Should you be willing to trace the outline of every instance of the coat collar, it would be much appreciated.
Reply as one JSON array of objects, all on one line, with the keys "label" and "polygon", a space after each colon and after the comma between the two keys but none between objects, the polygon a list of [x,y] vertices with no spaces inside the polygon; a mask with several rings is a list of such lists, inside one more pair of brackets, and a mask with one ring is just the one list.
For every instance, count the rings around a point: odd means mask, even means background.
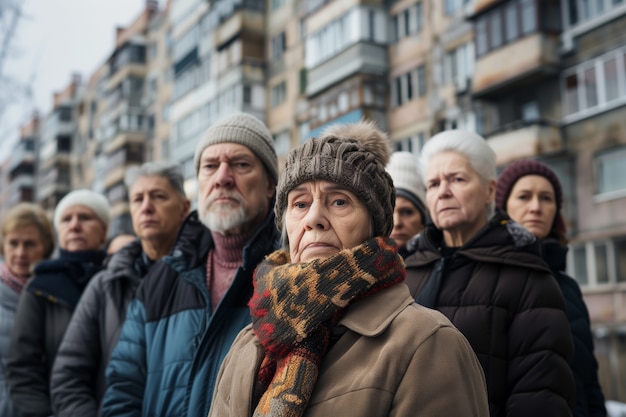
[{"label": "coat collar", "polygon": [[411,296],[406,284],[404,282],[374,294],[351,305],[344,316],[338,324],[343,326],[356,333],[369,337],[374,337],[383,333],[390,325],[397,315],[409,305],[413,304],[414,300]]}]

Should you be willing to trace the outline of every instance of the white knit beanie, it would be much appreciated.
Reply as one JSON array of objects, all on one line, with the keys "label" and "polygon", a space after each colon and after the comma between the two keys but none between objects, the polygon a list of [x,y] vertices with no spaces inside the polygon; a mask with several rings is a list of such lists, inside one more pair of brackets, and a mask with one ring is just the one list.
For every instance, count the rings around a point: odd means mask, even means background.
[{"label": "white knit beanie", "polygon": [[425,203],[425,192],[424,185],[418,170],[417,158],[409,152],[394,152],[391,156],[387,169],[393,180],[396,190],[397,196],[406,198],[412,202],[423,214],[427,214]]},{"label": "white knit beanie", "polygon": [[277,183],[278,177],[278,164],[272,136],[265,124],[255,117],[246,113],[236,113],[218,121],[207,129],[202,136],[197,146],[194,159],[196,171],[198,174],[201,155],[208,146],[220,143],[235,143],[243,145],[249,148],[264,164],[274,183]]},{"label": "white knit beanie", "polygon": [[110,206],[106,198],[102,195],[94,191],[86,189],[80,189],[68,193],[57,205],[54,214],[54,227],[58,230],[61,219],[66,210],[73,206],[80,205],[85,206],[92,210],[103,223],[108,228],[111,219]]}]

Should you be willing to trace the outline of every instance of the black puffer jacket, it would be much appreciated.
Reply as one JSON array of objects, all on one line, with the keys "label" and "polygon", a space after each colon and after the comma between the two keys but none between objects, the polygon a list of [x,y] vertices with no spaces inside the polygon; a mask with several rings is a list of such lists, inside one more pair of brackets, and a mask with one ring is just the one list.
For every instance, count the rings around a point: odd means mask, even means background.
[{"label": "black puffer jacket", "polygon": [[441,277],[439,290],[434,292],[433,307],[445,314],[470,342],[484,370],[488,392],[491,417],[551,417],[570,416],[575,397],[574,381],[569,365],[572,355],[572,341],[560,291],[548,268],[538,255],[538,246],[532,251],[534,237],[504,214],[498,213],[468,242],[456,251],[442,249],[443,233],[433,226],[427,227],[418,239],[416,251],[406,259],[408,285],[417,301],[422,291],[428,293],[432,285],[425,286],[426,282]]},{"label": "black puffer jacket", "polygon": [[117,341],[126,314],[126,310],[142,278],[135,266],[138,258],[142,256],[141,242],[138,240],[128,245],[112,256],[105,269],[99,272],[88,285],[75,311],[58,351],[51,378],[51,390],[52,404],[56,417],[96,417],[99,413],[100,404],[105,390],[105,377],[104,372],[112,351]]},{"label": "black puffer jacket", "polygon": [[565,274],[567,248],[560,245],[556,240],[546,239],[541,242],[542,256],[549,266],[557,280],[565,301],[566,312],[573,338],[574,346],[574,358],[571,365],[576,385],[576,402],[573,414],[577,417],[606,417],[605,400],[598,379],[598,364],[594,354],[594,348],[593,339],[590,328],[590,321],[589,314],[578,283],[572,278]]},{"label": "black puffer jacket", "polygon": [[52,412],[49,392],[51,371],[56,354],[74,309],[87,283],[101,268],[106,255],[105,251],[83,251],[69,252],[61,250],[59,258],[39,263],[34,270],[34,275],[22,294],[17,310],[12,334],[7,371],[12,399],[22,417],[50,416]]}]

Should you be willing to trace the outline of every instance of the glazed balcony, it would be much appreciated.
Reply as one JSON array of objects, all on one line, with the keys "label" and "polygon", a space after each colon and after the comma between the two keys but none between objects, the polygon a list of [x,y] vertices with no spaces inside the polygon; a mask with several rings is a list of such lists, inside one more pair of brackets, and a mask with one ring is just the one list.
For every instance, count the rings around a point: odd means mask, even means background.
[{"label": "glazed balcony", "polygon": [[559,71],[558,36],[541,33],[533,33],[514,42],[505,45],[478,58],[475,65],[475,70],[472,82],[472,93],[474,97],[484,98],[501,96],[514,89],[524,88],[530,86],[547,78],[555,76]]},{"label": "glazed balcony", "polygon": [[543,120],[536,120],[534,121],[519,121],[506,125],[494,132],[485,136],[488,142],[495,152],[497,156],[497,165],[501,166],[518,159],[527,158],[533,158],[542,155],[555,153],[563,150],[564,145],[563,136],[560,127],[555,123]]}]

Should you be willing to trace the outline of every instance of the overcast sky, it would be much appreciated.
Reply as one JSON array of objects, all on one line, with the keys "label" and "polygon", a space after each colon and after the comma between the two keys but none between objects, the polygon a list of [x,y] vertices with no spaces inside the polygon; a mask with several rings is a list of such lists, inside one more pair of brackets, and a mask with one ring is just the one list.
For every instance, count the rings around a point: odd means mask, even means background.
[{"label": "overcast sky", "polygon": [[[79,72],[85,80],[103,63],[112,51],[116,26],[128,26],[142,10],[146,0],[22,0],[25,5],[25,17],[20,24],[14,51],[19,55],[10,59],[7,65],[7,74],[25,81],[34,76],[34,102],[43,116],[51,110],[53,92],[62,90],[69,84],[72,73]],[[31,110],[21,105],[21,109],[12,109],[9,131],[14,130],[13,137],[2,138],[0,145],[0,161],[5,160],[18,136],[18,127],[27,120]]]}]

